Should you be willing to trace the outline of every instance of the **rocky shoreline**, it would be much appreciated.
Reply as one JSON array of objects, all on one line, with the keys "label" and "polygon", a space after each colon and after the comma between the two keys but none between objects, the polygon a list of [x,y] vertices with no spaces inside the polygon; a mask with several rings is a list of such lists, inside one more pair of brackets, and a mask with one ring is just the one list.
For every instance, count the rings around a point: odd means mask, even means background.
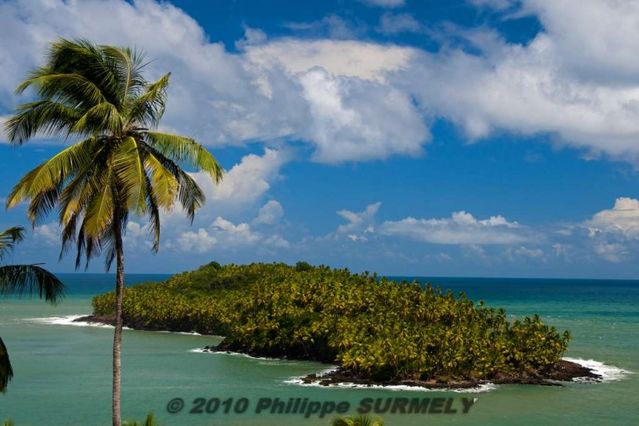
[{"label": "rocky shoreline", "polygon": [[564,383],[570,382],[577,378],[595,382],[601,381],[602,377],[591,370],[576,363],[564,360],[560,360],[550,368],[543,372],[536,374],[525,374],[518,376],[498,376],[488,380],[474,380],[452,381],[430,380],[425,381],[419,380],[399,380],[379,381],[358,377],[351,372],[340,369],[322,374],[311,374],[300,379],[303,384],[315,384],[325,386],[347,384],[369,386],[398,386],[419,387],[431,389],[467,389],[476,388],[488,384],[518,384],[552,386],[560,386]]},{"label": "rocky shoreline", "polygon": [[[586,367],[570,361],[560,360],[552,366],[544,371],[534,374],[524,374],[517,376],[497,376],[489,380],[444,381],[432,380],[425,381],[415,380],[401,380],[379,381],[359,377],[346,370],[338,369],[322,374],[311,374],[300,379],[303,384],[316,384],[324,386],[343,384],[349,384],[365,386],[401,386],[420,387],[432,389],[466,389],[475,388],[488,383],[497,384],[519,384],[553,386],[560,386],[564,383],[579,379],[595,382],[601,381],[602,377]],[[114,325],[114,318],[110,316],[101,316],[90,315],[76,318],[74,322],[82,322]],[[205,346],[202,351],[215,352],[243,353],[242,351],[230,350],[223,342],[218,345]],[[127,324],[128,327],[139,330],[159,331],[141,324]],[[246,353],[246,355],[258,357],[264,356],[264,354],[252,353]],[[164,330],[184,332],[189,330]]]}]

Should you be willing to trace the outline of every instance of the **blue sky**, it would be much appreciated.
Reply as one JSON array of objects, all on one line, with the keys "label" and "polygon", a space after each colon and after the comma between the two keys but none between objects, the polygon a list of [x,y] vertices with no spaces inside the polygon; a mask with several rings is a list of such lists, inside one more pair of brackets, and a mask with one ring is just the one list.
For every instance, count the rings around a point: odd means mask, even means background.
[{"label": "blue sky", "polygon": [[[48,42],[60,37],[83,37],[102,43],[134,46],[147,52],[150,79],[172,70],[172,80],[163,129],[193,136],[208,147],[228,171],[219,188],[196,173],[209,199],[191,226],[178,209],[165,213],[161,252],[151,255],[143,218],[132,218],[125,237],[129,272],[174,272],[193,268],[210,260],[229,262],[304,260],[390,274],[415,275],[639,278],[639,215],[639,41],[639,5],[631,2],[596,1],[486,0],[435,1],[385,0],[296,1],[161,1],[0,1],[0,122],[30,95],[16,96],[12,91],[27,72],[41,62]],[[71,142],[40,137],[21,147],[11,147],[0,133],[0,198],[5,197],[20,176]],[[14,262],[46,262],[53,271],[72,271],[72,255],[58,262],[59,230],[52,217],[30,231],[28,240],[13,255]],[[0,226],[26,225],[24,206],[0,214]],[[103,265],[97,260],[90,270],[99,271]]]}]

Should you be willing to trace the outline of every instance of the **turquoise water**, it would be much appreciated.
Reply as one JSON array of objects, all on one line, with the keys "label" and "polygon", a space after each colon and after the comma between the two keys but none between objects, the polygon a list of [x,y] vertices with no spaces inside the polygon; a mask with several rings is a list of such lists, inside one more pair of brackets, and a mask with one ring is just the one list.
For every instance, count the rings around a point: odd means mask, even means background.
[{"label": "turquoise water", "polygon": [[[333,416],[305,418],[301,415],[255,414],[259,398],[303,398],[324,402],[350,402],[352,413],[363,398],[453,398],[453,407],[461,408],[461,398],[478,398],[467,414],[384,414],[386,425],[455,424],[484,425],[572,425],[639,424],[639,374],[622,374],[614,370],[620,380],[594,384],[575,383],[564,387],[518,386],[499,386],[492,390],[478,393],[428,392],[306,387],[286,382],[292,378],[325,369],[326,365],[308,362],[254,359],[235,355],[197,353],[190,351],[219,341],[214,337],[137,331],[124,332],[123,355],[123,414],[124,418],[141,419],[152,410],[164,425],[327,425]],[[11,417],[17,425],[107,425],[110,421],[110,390],[112,329],[64,325],[66,316],[90,313],[90,295],[110,289],[114,279],[109,275],[69,274],[60,276],[70,289],[63,302],[53,308],[36,299],[0,299],[0,332],[11,354],[15,375],[6,394],[0,396],[0,420]],[[510,315],[518,316],[539,313],[547,322],[572,332],[573,338],[567,357],[595,360],[631,372],[639,372],[639,281],[476,279],[432,278],[432,282],[457,291],[464,290],[472,299],[483,299],[490,305],[504,307]],[[231,413],[240,398],[247,398],[249,406],[243,414],[224,414],[223,405],[213,414],[188,414],[197,397],[223,401],[233,397]],[[185,401],[185,408],[177,414],[169,414],[166,408],[168,401],[178,397]],[[127,277],[128,284],[165,277],[156,275],[132,275]]]}]

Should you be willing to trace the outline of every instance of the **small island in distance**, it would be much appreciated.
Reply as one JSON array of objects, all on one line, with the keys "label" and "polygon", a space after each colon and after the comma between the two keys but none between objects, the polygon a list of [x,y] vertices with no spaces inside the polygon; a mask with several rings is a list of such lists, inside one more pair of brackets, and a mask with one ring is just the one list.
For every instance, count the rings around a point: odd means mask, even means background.
[{"label": "small island in distance", "polygon": [[[371,385],[402,385],[432,388],[470,388],[486,383],[498,383],[554,385],[580,377],[595,381],[601,378],[586,367],[561,359],[571,338],[568,331],[561,332],[543,323],[537,315],[509,321],[503,309],[496,309],[468,300],[464,294],[457,295],[413,282],[398,282],[369,273],[354,274],[344,269],[336,269],[299,262],[294,266],[278,263],[268,264],[224,265],[213,262],[194,271],[178,274],[161,283],[147,283],[125,289],[123,308],[124,325],[134,329],[192,332],[225,337],[219,345],[203,348],[208,351],[232,351],[254,356],[316,361],[338,365],[337,369],[324,375],[309,375],[302,382],[324,384],[347,383]],[[93,315],[77,320],[108,323],[113,320],[114,294],[110,292],[93,298]]]}]

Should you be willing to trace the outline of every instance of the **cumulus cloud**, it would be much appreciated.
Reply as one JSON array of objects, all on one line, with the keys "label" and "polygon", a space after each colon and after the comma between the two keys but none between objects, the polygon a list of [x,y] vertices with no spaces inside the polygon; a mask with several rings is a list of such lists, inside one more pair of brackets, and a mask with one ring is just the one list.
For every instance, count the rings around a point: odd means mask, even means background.
[{"label": "cumulus cloud", "polygon": [[469,41],[481,54],[472,54],[459,49],[447,48],[436,54],[425,53],[407,68],[406,81],[424,83],[419,86],[411,84],[422,103],[463,127],[471,139],[484,138],[499,130],[529,135],[543,133],[557,136],[559,142],[584,149],[592,154],[607,154],[617,159],[636,161],[639,157],[639,146],[636,142],[639,132],[639,95],[638,60],[632,53],[639,38],[639,4],[633,2],[585,1],[544,2],[531,0],[522,3],[525,10],[539,17],[543,29],[526,45],[509,43],[496,37],[477,37],[477,31],[467,32]]},{"label": "cumulus cloud", "polygon": [[639,240],[639,200],[627,197],[618,197],[611,209],[605,209],[594,214],[591,218],[580,225],[587,230],[592,249],[596,255],[609,262],[618,263],[629,257],[631,251],[636,251]]},{"label": "cumulus cloud", "polygon": [[375,217],[381,205],[381,201],[376,203],[370,204],[361,212],[355,212],[343,209],[337,212],[338,215],[347,220],[348,223],[337,226],[336,234],[346,235],[351,241],[364,241],[367,239],[366,235],[375,232],[374,223]]},{"label": "cumulus cloud", "polygon": [[[282,39],[269,42],[259,29],[247,28],[244,39],[238,42],[239,53],[228,52],[222,43],[210,42],[202,28],[180,9],[166,2],[159,3],[149,0],[104,2],[93,0],[79,2],[14,0],[0,3],[0,38],[11,41],[0,46],[4,72],[0,80],[0,107],[11,108],[18,102],[12,91],[30,68],[39,64],[49,42],[59,37],[85,37],[100,43],[129,45],[133,42],[153,60],[146,69],[150,77],[158,77],[169,69],[173,73],[164,125],[166,130],[192,135],[205,144],[216,146],[291,138],[308,142],[317,148],[315,160],[324,162],[357,161],[399,154],[416,155],[430,136],[409,94],[395,89],[384,82],[384,74],[401,68],[407,61],[411,49],[355,41]],[[335,114],[328,110],[332,106],[339,106]]]},{"label": "cumulus cloud", "polygon": [[130,249],[144,248],[148,250],[152,248],[152,245],[150,229],[146,226],[135,221],[130,220],[127,224],[123,239],[126,246]]},{"label": "cumulus cloud", "polygon": [[190,174],[202,189],[208,201],[198,214],[210,219],[221,211],[226,213],[243,209],[260,201],[270,189],[273,183],[280,178],[280,169],[289,157],[283,152],[278,150],[266,148],[263,155],[250,154],[245,156],[225,174],[221,183],[216,184],[207,173],[199,172]]},{"label": "cumulus cloud", "polygon": [[215,245],[217,241],[215,237],[209,234],[207,230],[203,228],[200,228],[196,231],[188,231],[184,232],[177,237],[177,242],[182,251],[203,253],[210,250]]},{"label": "cumulus cloud", "polygon": [[415,51],[410,48],[351,40],[299,40],[291,38],[284,38],[264,45],[249,47],[246,51],[246,58],[255,65],[268,69],[279,66],[284,68],[290,75],[303,75],[310,70],[319,67],[332,77],[354,77],[365,80],[379,82],[384,82],[388,73],[402,69],[408,65],[411,58]]},{"label": "cumulus cloud", "polygon": [[274,200],[270,200],[259,209],[257,217],[253,221],[254,224],[259,225],[272,225],[276,224],[281,220],[284,215],[284,211],[282,205],[278,201]]},{"label": "cumulus cloud", "polygon": [[250,225],[246,223],[241,223],[236,225],[229,221],[221,217],[217,217],[213,223],[212,228],[216,234],[221,236],[224,238],[224,242],[231,245],[238,245],[251,244],[259,240],[260,238],[256,233],[252,232]]},{"label": "cumulus cloud", "polygon": [[610,209],[603,210],[593,215],[592,219],[583,224],[587,227],[591,236],[596,236],[600,234],[617,234],[630,239],[639,239],[639,200],[626,197],[621,197],[616,199],[614,206]]},{"label": "cumulus cloud", "polygon": [[432,219],[418,219],[410,217],[397,221],[387,221],[382,223],[379,228],[380,233],[389,236],[400,236],[419,241],[437,244],[490,245],[495,244],[513,244],[525,241],[529,239],[521,225],[516,222],[510,222],[502,216],[493,216],[487,219],[479,220],[469,213],[462,211],[452,213],[450,218]]},{"label": "cumulus cloud", "polygon": [[191,231],[187,231],[180,234],[177,239],[177,243],[182,250],[187,251],[202,253],[210,251],[217,247],[226,250],[235,250],[239,248],[251,247],[270,248],[288,248],[290,243],[279,234],[266,234],[255,231],[249,223],[234,223],[229,220],[218,216],[208,228],[199,228],[197,232]]},{"label": "cumulus cloud", "polygon": [[[131,44],[131,39],[154,60],[147,70],[153,78],[168,70],[174,71],[165,123],[167,129],[189,134],[212,146],[284,139],[304,140],[314,148],[313,160],[330,163],[377,159],[397,155],[419,155],[431,136],[427,125],[442,117],[462,127],[471,140],[485,138],[500,130],[526,135],[547,134],[555,136],[555,141],[587,151],[591,155],[605,154],[617,159],[639,163],[639,60],[635,54],[639,40],[639,3],[607,0],[550,2],[531,0],[511,3],[523,13],[535,14],[541,22],[541,31],[525,44],[508,43],[493,31],[460,29],[451,37],[462,38],[475,49],[465,49],[444,39],[442,49],[433,53],[416,48],[354,40],[287,38],[268,39],[259,29],[248,28],[237,52],[228,52],[222,43],[210,42],[198,23],[173,4],[142,0],[131,3],[119,0],[106,3],[93,0],[79,2],[14,0],[0,3],[0,38],[11,41],[0,45],[4,73],[0,79],[0,101],[5,109],[13,107],[17,100],[12,93],[19,79],[40,61],[47,43],[59,36],[87,37],[102,43]],[[385,28],[389,32],[417,30],[409,15],[386,15]],[[508,2],[474,0],[475,4],[504,8]],[[402,5],[401,1],[385,0],[384,6]]]}]

